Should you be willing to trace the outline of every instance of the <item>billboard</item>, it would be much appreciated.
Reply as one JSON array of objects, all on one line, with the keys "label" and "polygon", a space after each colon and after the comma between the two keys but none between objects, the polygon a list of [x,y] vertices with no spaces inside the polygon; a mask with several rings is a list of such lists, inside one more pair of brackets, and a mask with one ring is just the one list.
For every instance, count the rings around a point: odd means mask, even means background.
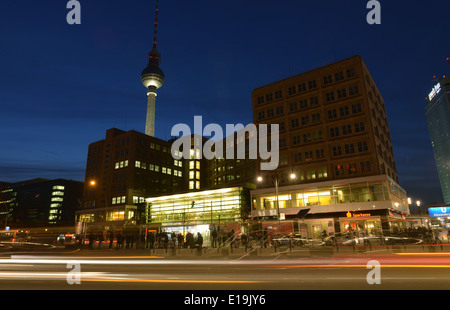
[{"label": "billboard", "polygon": [[442,207],[433,207],[428,209],[429,216],[432,217],[450,217],[450,206],[444,206]]}]

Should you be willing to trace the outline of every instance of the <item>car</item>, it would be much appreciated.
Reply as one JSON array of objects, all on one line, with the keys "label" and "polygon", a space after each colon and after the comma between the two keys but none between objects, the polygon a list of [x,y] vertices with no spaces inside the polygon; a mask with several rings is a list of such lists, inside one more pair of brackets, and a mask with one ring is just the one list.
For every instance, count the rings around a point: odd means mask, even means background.
[{"label": "car", "polygon": [[301,246],[309,242],[310,241],[305,238],[302,238],[301,235],[284,235],[286,236],[277,237],[272,239],[272,240],[276,246],[290,245],[292,246],[296,245],[297,246]]}]

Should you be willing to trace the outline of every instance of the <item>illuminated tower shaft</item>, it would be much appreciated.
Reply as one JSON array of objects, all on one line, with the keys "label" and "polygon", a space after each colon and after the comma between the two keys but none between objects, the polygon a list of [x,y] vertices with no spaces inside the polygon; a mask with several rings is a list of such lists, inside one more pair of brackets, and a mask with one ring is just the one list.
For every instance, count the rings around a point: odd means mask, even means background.
[{"label": "illuminated tower shaft", "polygon": [[147,114],[146,119],[145,134],[151,136],[155,136],[155,111],[156,91],[151,93],[150,89],[147,94],[148,94]]}]

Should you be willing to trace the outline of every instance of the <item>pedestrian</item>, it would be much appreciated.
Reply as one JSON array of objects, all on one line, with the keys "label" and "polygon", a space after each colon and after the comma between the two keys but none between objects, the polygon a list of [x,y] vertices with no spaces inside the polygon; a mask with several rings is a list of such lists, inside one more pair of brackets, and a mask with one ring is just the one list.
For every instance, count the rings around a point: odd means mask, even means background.
[{"label": "pedestrian", "polygon": [[212,236],[212,247],[215,248],[217,247],[217,236],[218,236],[217,231],[214,226],[211,234]]},{"label": "pedestrian", "polygon": [[109,245],[109,249],[111,249],[113,244],[114,238],[114,236],[113,231],[110,231],[110,235],[109,238],[110,242]]},{"label": "pedestrian", "polygon": [[116,248],[118,249],[122,247],[123,239],[123,238],[120,232],[119,233],[117,236],[117,244]]},{"label": "pedestrian", "polygon": [[94,235],[91,233],[89,236],[89,249],[93,249],[93,244],[95,241]]},{"label": "pedestrian", "polygon": [[154,232],[151,232],[149,238],[150,248],[152,249],[154,248],[155,240],[155,236]]},{"label": "pedestrian", "polygon": [[184,243],[184,236],[180,233],[179,233],[177,238],[178,240],[178,248],[182,249],[181,248],[183,247]]},{"label": "pedestrian", "polygon": [[195,244],[196,244],[198,249],[201,250],[203,242],[203,238],[201,234],[200,233],[199,231],[197,234],[197,238]]},{"label": "pedestrian", "polygon": [[103,234],[101,233],[99,233],[98,238],[99,244],[98,242],[98,247],[100,250],[103,240]]}]

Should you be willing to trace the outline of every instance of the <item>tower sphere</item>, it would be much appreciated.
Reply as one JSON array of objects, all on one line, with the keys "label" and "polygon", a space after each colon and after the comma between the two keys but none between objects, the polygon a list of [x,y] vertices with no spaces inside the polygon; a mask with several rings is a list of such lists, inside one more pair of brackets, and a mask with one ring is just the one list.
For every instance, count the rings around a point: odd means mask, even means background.
[{"label": "tower sphere", "polygon": [[141,76],[141,80],[145,87],[149,88],[150,87],[158,89],[162,86],[165,80],[165,76],[163,72],[159,67],[159,63],[160,55],[154,48],[149,54],[149,62],[146,68],[142,71]]}]

